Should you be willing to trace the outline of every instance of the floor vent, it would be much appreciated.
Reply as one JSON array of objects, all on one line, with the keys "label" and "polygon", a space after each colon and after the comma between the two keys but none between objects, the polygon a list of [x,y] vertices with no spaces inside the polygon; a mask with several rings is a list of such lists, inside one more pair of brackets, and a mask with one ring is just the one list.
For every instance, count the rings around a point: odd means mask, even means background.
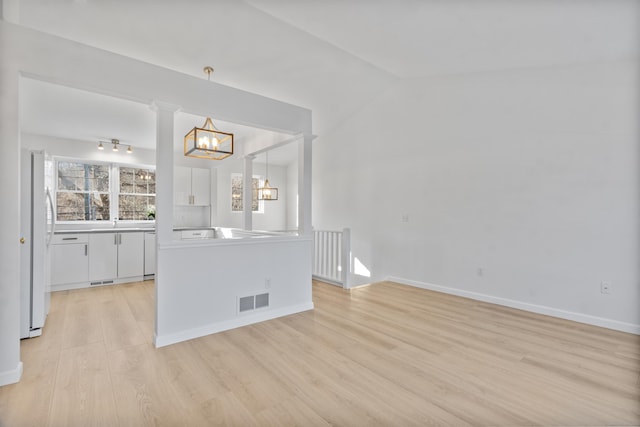
[{"label": "floor vent", "polygon": [[244,312],[254,310],[254,296],[246,296],[248,297],[243,297],[239,298],[239,312]]},{"label": "floor vent", "polygon": [[98,285],[109,284],[113,284],[114,282],[114,280],[105,280],[103,281],[96,281],[90,282],[90,286]]},{"label": "floor vent", "polygon": [[257,309],[270,306],[269,305],[269,294],[267,293],[263,293],[265,294],[260,294],[255,296],[255,308]]},{"label": "floor vent", "polygon": [[265,293],[261,294],[242,297],[238,298],[238,312],[241,313],[267,307],[269,306],[269,293]]}]

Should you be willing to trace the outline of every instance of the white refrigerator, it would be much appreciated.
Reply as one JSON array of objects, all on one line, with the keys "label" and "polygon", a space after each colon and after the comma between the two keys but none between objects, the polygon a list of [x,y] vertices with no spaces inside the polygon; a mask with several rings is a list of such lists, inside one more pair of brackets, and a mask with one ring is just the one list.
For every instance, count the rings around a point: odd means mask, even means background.
[{"label": "white refrigerator", "polygon": [[21,300],[21,338],[29,338],[41,335],[49,309],[50,301],[50,258],[49,249],[55,228],[55,218],[54,203],[52,195],[53,181],[53,163],[43,151],[35,151],[21,150],[21,178],[20,182],[21,206],[21,249],[20,260]]}]

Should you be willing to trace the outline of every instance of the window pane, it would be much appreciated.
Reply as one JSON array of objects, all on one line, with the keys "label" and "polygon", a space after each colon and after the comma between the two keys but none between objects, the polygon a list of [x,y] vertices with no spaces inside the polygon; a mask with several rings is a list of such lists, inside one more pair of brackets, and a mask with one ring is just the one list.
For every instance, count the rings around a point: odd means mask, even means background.
[{"label": "window pane", "polygon": [[260,186],[259,180],[257,178],[253,178],[252,181],[252,211],[258,211],[259,209],[259,202],[257,197],[258,195],[258,189]]},{"label": "window pane", "polygon": [[[137,169],[135,177],[135,192],[142,194],[151,194],[155,193],[155,172],[142,169]],[[151,185],[153,182],[153,186]]]},{"label": "window pane", "polygon": [[103,165],[95,165],[72,162],[58,162],[58,190],[79,191],[90,191],[109,192],[109,166]]},{"label": "window pane", "polygon": [[[138,220],[155,219],[155,196],[137,195],[119,195],[119,220]],[[152,212],[153,216],[149,217]]]},{"label": "window pane", "polygon": [[120,177],[120,193],[135,194],[155,194],[155,171],[143,169],[120,167],[119,175]]},{"label": "window pane", "polygon": [[[232,198],[231,202],[232,206],[232,211],[243,211],[243,176],[240,174],[232,174],[231,179],[232,192],[231,193]],[[252,181],[252,211],[257,212],[259,211],[259,201],[257,197],[258,191],[260,184],[260,178],[253,178]]]},{"label": "window pane", "polygon": [[243,185],[243,180],[242,175],[233,174],[231,183],[232,185],[232,211],[243,211],[242,193]]},{"label": "window pane", "polygon": [[56,220],[61,221],[105,220],[110,220],[109,209],[109,194],[92,193],[66,192],[58,192],[56,196]]},{"label": "window pane", "polygon": [[88,190],[94,192],[109,192],[109,166],[103,165],[90,165],[89,182],[89,186]]},{"label": "window pane", "polygon": [[134,193],[134,179],[135,169],[131,168],[121,167],[120,166],[119,171],[120,193]]},{"label": "window pane", "polygon": [[58,164],[58,190],[82,191],[85,189],[84,180],[84,164],[80,163],[60,162]]}]

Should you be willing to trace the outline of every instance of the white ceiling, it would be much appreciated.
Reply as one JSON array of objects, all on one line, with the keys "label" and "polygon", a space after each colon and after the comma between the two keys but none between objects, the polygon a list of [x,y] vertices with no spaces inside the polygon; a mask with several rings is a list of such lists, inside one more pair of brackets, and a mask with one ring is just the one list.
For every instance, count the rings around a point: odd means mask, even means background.
[{"label": "white ceiling", "polygon": [[[6,9],[19,10],[19,24],[203,78],[205,64],[216,68],[211,80],[312,109],[315,133],[321,135],[346,119],[399,79],[409,79],[435,75],[616,60],[638,59],[640,34],[640,0],[208,0],[140,0],[118,1],[80,0],[4,0]],[[150,117],[146,106],[127,105],[131,103],[90,94],[56,94],[56,89],[47,90],[35,84],[24,107],[24,130],[33,131],[39,125],[62,132],[65,128],[80,136],[84,123],[101,132],[87,137],[143,141],[148,137],[135,125],[146,126]],[[109,128],[110,117],[119,124],[117,129]]]}]

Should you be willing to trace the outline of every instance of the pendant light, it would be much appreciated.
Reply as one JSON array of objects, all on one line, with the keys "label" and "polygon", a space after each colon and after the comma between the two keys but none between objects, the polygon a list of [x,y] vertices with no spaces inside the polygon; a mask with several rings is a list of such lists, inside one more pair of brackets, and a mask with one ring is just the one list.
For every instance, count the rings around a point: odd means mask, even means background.
[{"label": "pendant light", "polygon": [[278,200],[278,188],[270,186],[268,178],[268,151],[264,154],[266,154],[266,166],[265,179],[264,184],[262,188],[258,188],[258,200],[262,200],[269,201]]},{"label": "pendant light", "polygon": [[[216,129],[211,119],[207,117],[205,122],[202,127],[195,127],[184,136],[184,155],[188,157],[193,157],[214,160],[221,160],[230,156],[233,154],[233,148],[234,134],[220,131]],[[207,75],[210,82],[210,76],[214,69],[208,65],[204,70]]]}]

